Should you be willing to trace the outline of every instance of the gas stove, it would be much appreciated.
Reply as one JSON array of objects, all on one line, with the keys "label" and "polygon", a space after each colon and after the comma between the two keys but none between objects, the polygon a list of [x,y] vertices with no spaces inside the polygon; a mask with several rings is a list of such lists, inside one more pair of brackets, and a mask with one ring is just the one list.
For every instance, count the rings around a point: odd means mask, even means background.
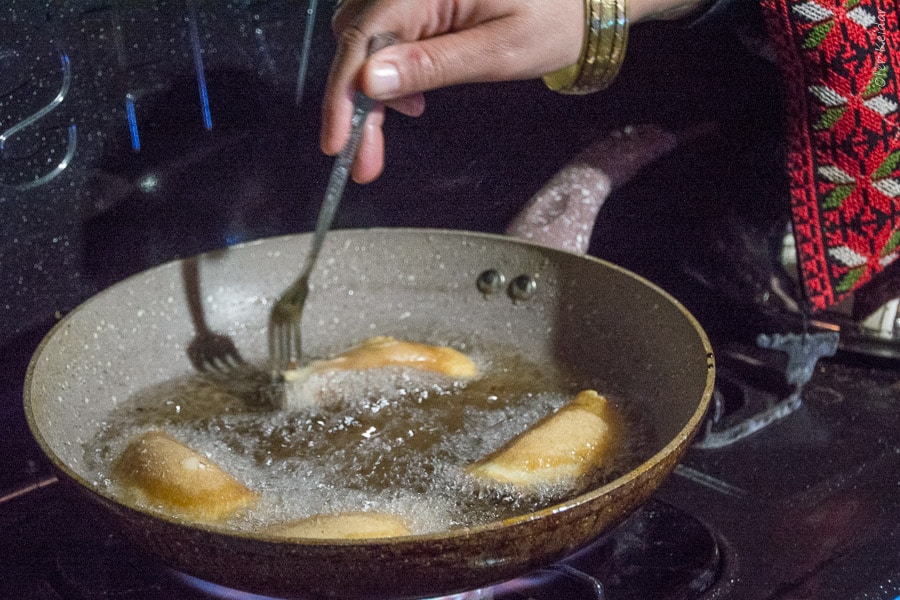
[{"label": "gas stove", "polygon": [[[719,369],[714,405],[692,449],[651,500],[615,529],[578,554],[521,579],[453,597],[471,599],[856,599],[900,599],[900,367],[894,358],[849,351],[827,322],[800,324],[793,314],[783,318],[754,278],[753,254],[784,231],[779,124],[770,119],[781,103],[773,68],[713,25],[688,30],[652,25],[635,29],[626,66],[614,88],[596,97],[562,99],[533,82],[470,86],[430,93],[425,117],[387,119],[388,168],[376,183],[348,188],[336,226],[423,226],[501,232],[530,196],[599,132],[648,121],[683,131],[694,123],[717,122],[716,134],[680,148],[609,198],[589,252],[623,265],[666,287],[695,313],[712,337]],[[263,0],[209,3],[187,1],[109,2],[102,0],[13,1],[0,10],[0,359],[0,565],[0,597],[44,600],[254,598],[248,591],[228,590],[170,570],[131,545],[56,475],[28,433],[22,409],[22,385],[29,356],[57,318],[106,286],[158,263],[252,239],[312,229],[330,163],[317,149],[318,106],[333,47],[328,24],[331,2],[321,6]],[[745,262],[728,262],[736,250],[714,234],[724,221],[741,230]]]},{"label": "gas stove", "polygon": [[[720,353],[727,384],[718,388],[719,422],[711,415],[699,440],[653,498],[612,531],[569,558],[520,579],[451,596],[458,600],[595,599],[619,600],[758,599],[852,599],[893,600],[900,596],[900,438],[900,413],[895,409],[900,388],[895,364],[860,363],[847,356],[821,359],[788,411],[751,432],[725,441],[717,433],[736,429],[786,398],[777,399],[773,390],[754,386],[749,374],[738,383],[738,372],[752,370],[765,381],[776,381],[777,357],[763,367],[748,348],[727,348]],[[20,421],[4,419],[4,438],[15,451],[4,454],[4,495],[0,500],[1,556],[5,569],[0,584],[1,597],[16,598],[91,600],[104,598],[147,599],[264,599],[250,592],[229,589],[171,570],[127,543],[93,505],[50,472]],[[4,396],[7,407],[18,399]]]}]

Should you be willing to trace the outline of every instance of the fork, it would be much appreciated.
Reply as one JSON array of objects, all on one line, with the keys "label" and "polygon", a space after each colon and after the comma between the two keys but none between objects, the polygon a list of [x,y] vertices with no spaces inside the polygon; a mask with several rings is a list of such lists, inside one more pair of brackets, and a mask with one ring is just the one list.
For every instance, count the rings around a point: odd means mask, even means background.
[{"label": "fork", "polygon": [[187,354],[193,366],[200,372],[213,373],[227,373],[241,367],[246,364],[232,339],[227,335],[218,333],[210,329],[206,322],[200,293],[199,276],[199,267],[197,257],[185,259],[182,263],[182,274],[189,311],[196,332],[187,349]]},{"label": "fork", "polygon": [[[330,229],[349,177],[349,172],[360,146],[365,121],[375,104],[373,100],[358,90],[354,97],[354,110],[351,122],[351,132],[348,140],[335,161],[318,216],[311,248],[301,275],[282,295],[273,307],[269,317],[268,330],[269,356],[274,379],[285,370],[299,365],[302,354],[301,324],[304,305],[309,292],[309,280],[327,233]],[[390,33],[373,36],[368,49],[369,55],[393,43],[395,39]]]}]

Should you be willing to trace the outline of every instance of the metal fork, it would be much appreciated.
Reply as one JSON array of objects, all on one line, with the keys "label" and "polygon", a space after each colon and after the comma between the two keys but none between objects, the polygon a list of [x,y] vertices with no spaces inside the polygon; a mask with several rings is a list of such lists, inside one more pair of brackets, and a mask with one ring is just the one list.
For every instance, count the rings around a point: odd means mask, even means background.
[{"label": "metal fork", "polygon": [[[318,216],[311,250],[307,258],[305,267],[298,279],[284,292],[271,311],[268,326],[269,355],[273,378],[289,367],[300,364],[302,353],[301,323],[304,304],[309,293],[309,280],[327,233],[330,229],[349,177],[349,172],[360,146],[365,121],[376,102],[358,91],[354,98],[354,111],[351,121],[351,132],[348,140],[335,161]],[[394,36],[386,34],[373,37],[370,43],[368,53],[372,54],[394,42]]]},{"label": "metal fork", "polygon": [[194,257],[183,260],[182,265],[182,275],[189,312],[195,329],[195,334],[187,349],[187,354],[194,367],[201,372],[211,373],[215,372],[228,373],[246,364],[233,341],[229,336],[212,331],[206,323],[200,292],[198,259]]}]

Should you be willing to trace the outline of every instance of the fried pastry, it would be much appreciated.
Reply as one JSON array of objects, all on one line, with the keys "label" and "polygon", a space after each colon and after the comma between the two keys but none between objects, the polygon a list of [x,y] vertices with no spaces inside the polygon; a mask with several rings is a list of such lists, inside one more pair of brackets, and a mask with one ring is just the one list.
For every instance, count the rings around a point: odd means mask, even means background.
[{"label": "fried pastry", "polygon": [[268,532],[279,537],[323,539],[366,539],[410,535],[411,531],[404,521],[398,516],[388,513],[359,511],[329,514],[318,514],[307,518],[274,525],[268,528]]},{"label": "fried pastry", "polygon": [[344,371],[365,371],[390,367],[410,368],[432,373],[453,379],[471,379],[478,376],[478,369],[474,361],[464,354],[450,347],[429,345],[416,342],[402,341],[385,335],[366,339],[357,346],[331,359],[315,361],[300,369],[284,371],[285,392],[280,399],[282,409],[296,410],[316,405],[319,393],[326,384],[325,380],[329,374]]},{"label": "fried pastry", "polygon": [[535,491],[548,488],[575,488],[580,480],[593,472],[611,457],[619,443],[621,434],[620,419],[604,397],[592,390],[585,390],[553,414],[540,421],[491,454],[466,468],[467,472],[479,479],[492,483],[507,484],[524,491]]},{"label": "fried pastry", "polygon": [[196,521],[211,522],[220,520],[255,501],[259,496],[249,489],[202,454],[196,452],[179,441],[160,431],[150,431],[132,440],[115,463],[113,473],[129,498],[138,502],[161,507],[169,513]]}]

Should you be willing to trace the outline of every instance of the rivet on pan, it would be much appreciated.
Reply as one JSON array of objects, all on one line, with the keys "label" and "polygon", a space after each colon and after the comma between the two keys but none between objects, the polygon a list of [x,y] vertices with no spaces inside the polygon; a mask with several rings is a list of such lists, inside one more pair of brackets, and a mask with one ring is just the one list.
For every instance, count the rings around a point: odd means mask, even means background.
[{"label": "rivet on pan", "polygon": [[509,287],[509,294],[512,299],[522,301],[529,300],[534,294],[537,287],[537,283],[533,277],[523,274],[512,280]]},{"label": "rivet on pan", "polygon": [[487,295],[496,294],[502,289],[505,282],[505,278],[500,272],[495,269],[489,269],[482,272],[477,279],[477,287],[483,294]]}]

